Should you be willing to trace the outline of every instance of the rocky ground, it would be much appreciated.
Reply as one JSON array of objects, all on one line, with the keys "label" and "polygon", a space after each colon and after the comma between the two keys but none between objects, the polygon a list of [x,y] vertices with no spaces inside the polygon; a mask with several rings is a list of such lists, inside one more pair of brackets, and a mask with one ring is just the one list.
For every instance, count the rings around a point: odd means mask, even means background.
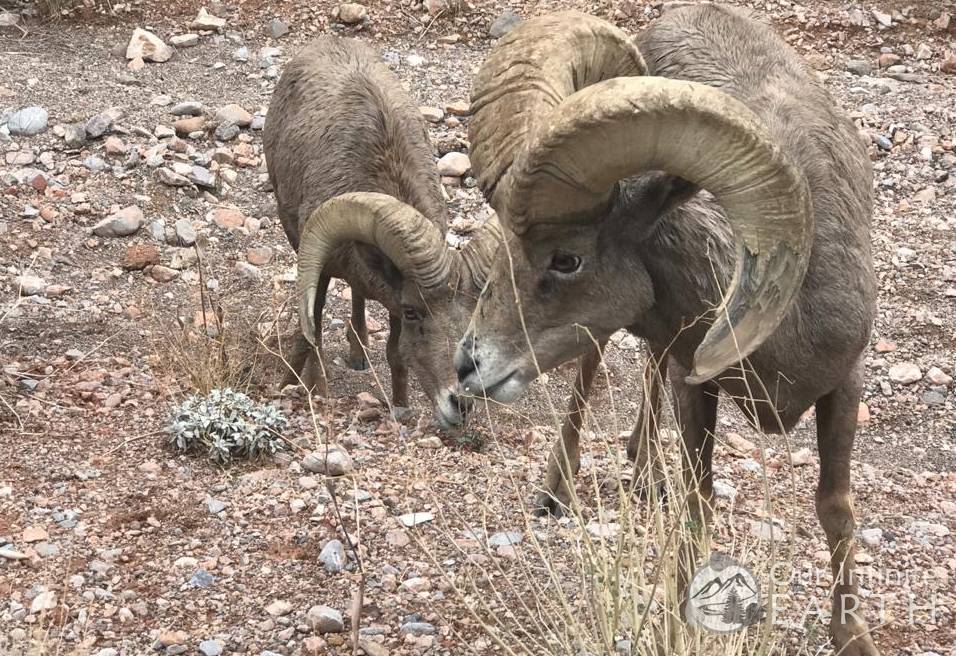
[{"label": "rocky ground", "polygon": [[[444,435],[432,427],[423,401],[399,424],[383,408],[385,316],[372,307],[374,375],[344,367],[348,288],[337,282],[326,320],[333,399],[316,400],[314,420],[301,394],[279,391],[280,366],[267,351],[272,335],[289,331],[295,259],[279,227],[262,157],[261,130],[270,95],[284,63],[315,34],[333,32],[370,41],[419,100],[429,122],[454,221],[449,241],[456,245],[488,213],[459,154],[466,153],[469,82],[494,38],[516,20],[561,6],[602,15],[634,33],[659,14],[660,3],[634,1],[446,5],[440,0],[361,4],[215,3],[200,17],[187,3],[116,5],[111,15],[87,6],[50,22],[17,5],[0,16],[0,428],[0,653],[186,654],[352,654],[347,631],[357,622],[365,654],[497,653],[468,609],[477,599],[457,591],[467,580],[486,587],[507,580],[532,589],[542,583],[525,569],[529,535],[552,546],[557,569],[576,571],[570,555],[580,529],[573,521],[532,520],[525,515],[555,429],[548,398],[563,406],[569,374],[555,371],[521,405],[480,417],[466,433]],[[953,3],[760,2],[744,3],[773,24],[810,62],[869,142],[877,182],[873,242],[881,296],[867,372],[854,474],[871,620],[885,654],[956,654],[956,420],[953,378],[956,359],[956,12]],[[738,414],[724,407],[715,466],[721,493],[717,542],[729,546],[740,530],[760,535],[768,514],[787,531],[787,553],[805,570],[825,569],[825,543],[812,512],[816,462],[811,417],[791,435],[793,455],[780,438],[767,438],[763,456]],[[163,432],[173,406],[219,359],[190,336],[215,324],[232,358],[223,375],[285,413],[295,448],[268,465],[243,463],[225,468],[168,449]],[[599,522],[589,479],[616,476],[624,432],[636,413],[642,356],[635,340],[622,335],[609,350],[579,487],[586,517]],[[794,609],[778,621],[797,653],[825,652],[825,624]],[[330,485],[308,452],[321,442],[340,445],[348,472]],[[798,606],[821,594],[820,586],[795,584],[788,590]],[[494,600],[487,612],[506,623],[519,617]],[[766,472],[778,504],[766,509],[760,484]],[[351,606],[361,577],[367,589],[360,615]],[[347,530],[359,552],[343,547]]]}]

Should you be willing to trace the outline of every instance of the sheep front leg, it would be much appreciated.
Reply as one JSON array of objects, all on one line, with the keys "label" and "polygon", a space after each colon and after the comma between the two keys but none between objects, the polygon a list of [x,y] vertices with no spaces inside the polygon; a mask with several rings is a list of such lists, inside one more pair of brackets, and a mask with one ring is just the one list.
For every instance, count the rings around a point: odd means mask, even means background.
[{"label": "sheep front leg", "polygon": [[392,402],[395,409],[408,407],[408,368],[403,361],[399,352],[399,343],[401,332],[401,317],[389,314],[389,334],[386,346],[386,357],[391,371],[392,387]]},{"label": "sheep front leg", "polygon": [[602,358],[602,352],[606,342],[602,342],[580,358],[576,377],[568,407],[568,413],[563,424],[560,438],[556,442],[549,457],[547,473],[543,489],[539,494],[535,511],[538,516],[548,515],[561,516],[564,507],[569,505],[571,498],[570,486],[580,466],[580,455],[579,450],[580,430],[587,407],[587,400],[594,377]]},{"label": "sheep front leg", "polygon": [[297,384],[301,383],[314,394],[324,397],[328,395],[327,379],[322,359],[322,318],[328,287],[331,280],[330,276],[322,275],[319,280],[314,308],[315,325],[315,345],[310,344],[303,334],[298,334],[287,364],[289,368],[283,384]]},{"label": "sheep front leg", "polygon": [[350,369],[365,371],[369,365],[366,355],[368,344],[368,335],[365,308],[365,298],[357,294],[353,288],[351,316],[348,334],[348,341],[350,349],[349,362]]},{"label": "sheep front leg", "polygon": [[860,608],[861,599],[855,574],[855,528],[850,477],[850,460],[857,424],[858,409],[862,391],[862,370],[858,364],[843,384],[816,402],[818,448],[821,462],[820,477],[816,494],[816,512],[827,538],[831,556],[831,568],[834,579],[832,611],[830,631],[837,652],[843,656],[880,656],[871,637]]}]

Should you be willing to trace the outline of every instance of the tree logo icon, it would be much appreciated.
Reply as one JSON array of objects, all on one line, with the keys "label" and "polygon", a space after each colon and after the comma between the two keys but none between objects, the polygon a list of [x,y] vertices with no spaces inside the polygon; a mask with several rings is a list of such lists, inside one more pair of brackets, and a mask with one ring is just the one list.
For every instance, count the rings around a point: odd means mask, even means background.
[{"label": "tree logo icon", "polygon": [[759,586],[752,572],[731,557],[719,554],[713,554],[708,564],[696,571],[690,583],[684,619],[690,624],[715,633],[733,633],[759,621],[763,615],[760,600]]}]

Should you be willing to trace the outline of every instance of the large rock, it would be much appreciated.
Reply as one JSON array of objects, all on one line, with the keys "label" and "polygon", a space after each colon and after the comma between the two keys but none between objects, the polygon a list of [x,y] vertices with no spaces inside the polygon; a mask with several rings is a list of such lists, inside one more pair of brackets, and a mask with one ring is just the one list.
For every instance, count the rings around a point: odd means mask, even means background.
[{"label": "large rock", "polygon": [[172,55],[172,49],[167,45],[157,36],[151,32],[137,27],[134,31],[126,50],[126,59],[131,60],[139,58],[145,61],[160,63],[168,61]]},{"label": "large rock", "polygon": [[438,162],[438,171],[440,175],[458,177],[465,175],[471,169],[471,163],[469,158],[466,154],[458,152],[450,152],[443,156]]},{"label": "large rock", "polygon": [[222,31],[226,25],[226,20],[222,18],[209,14],[205,8],[201,8],[198,13],[197,17],[193,20],[189,27],[194,30],[209,31]]},{"label": "large rock", "polygon": [[225,124],[233,124],[242,127],[247,127],[252,123],[253,115],[238,104],[230,104],[219,108],[216,112],[215,119],[218,123]]},{"label": "large rock", "polygon": [[327,449],[322,447],[305,456],[301,464],[303,469],[309,472],[324,474],[331,476],[342,476],[351,472],[354,466],[349,455],[342,447],[331,446]]},{"label": "large rock", "polygon": [[341,541],[333,539],[324,546],[319,555],[319,559],[328,573],[336,573],[340,572],[344,569],[346,562],[346,555],[343,543]]},{"label": "large rock", "polygon": [[316,605],[309,609],[307,616],[307,623],[314,632],[321,634],[336,633],[340,633],[345,630],[344,621],[341,613],[330,607],[323,605]]},{"label": "large rock", "polygon": [[15,112],[9,116],[7,123],[7,127],[11,135],[18,136],[32,136],[38,134],[46,129],[48,121],[48,112],[43,108],[36,106],[29,106]]},{"label": "large rock", "polygon": [[900,384],[906,385],[914,383],[920,380],[923,376],[919,366],[914,363],[900,363],[892,366],[889,371],[889,377],[891,381]]},{"label": "large rock", "polygon": [[135,234],[142,226],[144,217],[142,212],[137,206],[129,206],[107,217],[98,223],[93,228],[93,233],[98,236],[103,237],[123,237]]},{"label": "large rock", "polygon": [[364,5],[356,3],[344,3],[338,7],[338,16],[340,21],[346,24],[356,24],[361,22],[367,18],[367,10]]}]

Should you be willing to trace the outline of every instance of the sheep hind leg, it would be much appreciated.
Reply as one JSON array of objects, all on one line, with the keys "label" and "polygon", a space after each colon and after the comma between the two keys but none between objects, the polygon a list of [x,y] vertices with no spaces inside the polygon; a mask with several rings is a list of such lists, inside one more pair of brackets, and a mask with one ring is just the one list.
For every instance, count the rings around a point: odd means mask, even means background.
[{"label": "sheep hind leg", "polygon": [[351,316],[348,334],[348,341],[350,349],[350,353],[348,362],[351,369],[362,371],[368,369],[369,363],[367,358],[368,336],[365,307],[365,298],[355,293],[353,288]]},{"label": "sheep hind leg", "polygon": [[569,506],[571,499],[571,486],[574,478],[580,467],[580,430],[587,407],[587,401],[596,371],[601,361],[604,343],[594,347],[585,355],[580,358],[576,377],[568,407],[568,412],[562,427],[561,436],[555,443],[549,457],[546,477],[543,488],[536,501],[535,514],[541,516],[550,514],[559,517],[563,514],[563,509]]},{"label": "sheep hind leg", "polygon": [[637,423],[627,442],[627,456],[634,464],[635,491],[644,498],[649,498],[655,489],[660,499],[665,495],[662,446],[659,437],[659,424],[661,417],[662,397],[667,377],[667,360],[666,349],[649,344],[649,357],[643,374],[644,397]]},{"label": "sheep hind leg", "polygon": [[862,371],[858,365],[842,385],[816,402],[818,447],[821,463],[820,477],[816,494],[816,509],[819,520],[826,535],[831,555],[831,568],[834,579],[832,611],[830,631],[837,652],[843,656],[880,656],[861,613],[858,583],[855,576],[855,522],[853,510],[850,476],[850,460],[857,424],[857,414],[862,391]]}]

